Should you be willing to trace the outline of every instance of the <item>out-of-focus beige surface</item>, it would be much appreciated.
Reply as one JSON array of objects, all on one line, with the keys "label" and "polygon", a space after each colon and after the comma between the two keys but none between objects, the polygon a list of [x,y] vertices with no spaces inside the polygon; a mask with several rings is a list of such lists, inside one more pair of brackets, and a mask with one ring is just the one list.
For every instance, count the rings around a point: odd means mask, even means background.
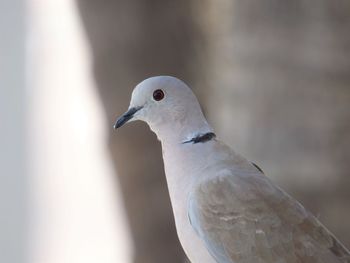
[{"label": "out-of-focus beige surface", "polygon": [[222,0],[215,3],[206,0],[205,13],[200,14],[201,25],[207,33],[208,52],[210,56],[206,69],[206,84],[210,92],[206,99],[209,117],[219,136],[237,151],[259,164],[268,176],[299,200],[319,218],[346,245],[350,248],[349,208],[350,162],[350,36],[347,32],[350,25],[350,5],[348,1],[296,1],[288,3],[277,1],[230,1]]}]

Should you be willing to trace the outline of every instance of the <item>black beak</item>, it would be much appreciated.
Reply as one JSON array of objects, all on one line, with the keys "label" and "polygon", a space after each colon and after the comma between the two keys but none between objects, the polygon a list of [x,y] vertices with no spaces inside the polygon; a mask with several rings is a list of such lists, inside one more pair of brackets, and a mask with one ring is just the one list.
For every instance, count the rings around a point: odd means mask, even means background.
[{"label": "black beak", "polygon": [[129,120],[133,118],[134,114],[141,109],[143,108],[141,107],[132,107],[120,117],[117,120],[114,126],[114,130],[115,129],[119,128],[129,121]]}]

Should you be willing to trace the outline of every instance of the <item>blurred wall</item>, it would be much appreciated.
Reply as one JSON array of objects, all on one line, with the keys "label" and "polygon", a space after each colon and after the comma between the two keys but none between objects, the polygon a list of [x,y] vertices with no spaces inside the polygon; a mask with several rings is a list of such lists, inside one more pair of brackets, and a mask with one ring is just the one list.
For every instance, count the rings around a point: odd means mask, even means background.
[{"label": "blurred wall", "polygon": [[78,0],[79,5],[85,27],[91,43],[94,59],[94,72],[100,96],[103,102],[109,125],[110,150],[117,169],[135,248],[134,263],[175,262],[181,262],[181,258],[185,258],[175,233],[174,221],[170,205],[163,168],[160,145],[144,123],[133,123],[116,132],[112,130],[112,126],[117,116],[127,109],[130,99],[131,91],[138,82],[152,75],[173,75],[190,81],[193,77],[190,66],[194,51],[193,44],[196,33],[191,16],[190,2],[186,0],[175,1],[169,0],[136,1],[124,0],[102,1],[94,0]]},{"label": "blurred wall", "polygon": [[236,150],[260,165],[265,173],[315,213],[327,227],[350,248],[350,190],[350,30],[350,2],[346,0],[336,1],[329,0],[315,1],[304,0],[292,1],[267,0],[261,1],[248,0],[242,1],[221,0],[216,1],[203,1],[197,15],[204,32],[209,56],[206,65],[206,87],[211,91],[206,99],[210,121],[216,129],[219,136]]},{"label": "blurred wall", "polygon": [[[133,87],[140,81],[152,75],[168,74],[182,78],[194,89],[219,136],[236,150],[261,165],[265,172],[314,212],[346,245],[350,246],[349,213],[347,203],[350,198],[349,185],[349,119],[350,49],[348,32],[350,12],[348,0],[294,1],[265,0],[261,1],[200,0],[184,1],[154,0],[150,1],[114,1],[78,0],[82,16],[94,54],[94,73],[109,122],[113,124],[115,117],[127,108]],[[178,262],[182,255],[175,234],[163,172],[160,149],[155,137],[143,123],[132,123],[116,133],[110,130],[110,148],[122,187],[136,250],[135,262]]]},{"label": "blurred wall", "polygon": [[9,1],[1,0],[0,3],[0,262],[7,262],[16,263],[25,262],[27,251],[26,243],[27,235],[27,189],[28,181],[26,167],[26,152],[25,135],[24,131],[26,126],[25,115],[26,106],[25,101],[26,96],[24,64],[25,56],[25,6],[23,1],[18,0]]}]

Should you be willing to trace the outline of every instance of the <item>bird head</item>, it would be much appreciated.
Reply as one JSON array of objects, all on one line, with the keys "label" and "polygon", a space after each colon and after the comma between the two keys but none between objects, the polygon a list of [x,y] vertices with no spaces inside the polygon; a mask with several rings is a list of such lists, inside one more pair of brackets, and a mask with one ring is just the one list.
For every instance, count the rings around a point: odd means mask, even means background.
[{"label": "bird head", "polygon": [[158,136],[161,140],[162,135],[172,131],[185,138],[204,129],[208,130],[208,125],[204,117],[200,106],[197,99],[190,88],[182,81],[174,77],[166,76],[158,76],[149,78],[143,81],[136,86],[132,93],[130,104],[129,108],[122,116],[118,118],[115,124],[115,129],[119,128],[129,122],[137,120],[145,121]]}]

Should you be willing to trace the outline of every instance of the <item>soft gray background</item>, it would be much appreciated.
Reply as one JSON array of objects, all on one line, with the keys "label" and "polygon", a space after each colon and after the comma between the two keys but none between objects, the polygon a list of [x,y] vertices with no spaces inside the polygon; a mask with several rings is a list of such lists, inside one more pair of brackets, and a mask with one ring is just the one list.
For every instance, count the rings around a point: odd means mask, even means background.
[{"label": "soft gray background", "polygon": [[[197,94],[210,121],[219,136],[236,150],[260,165],[266,173],[309,208],[349,247],[350,243],[349,175],[350,147],[350,2],[346,0],[311,0],[283,1],[275,0],[253,1],[207,0],[201,1],[169,0],[136,1],[122,0],[112,1],[78,0],[81,14],[94,54],[94,72],[101,98],[110,123],[127,108],[133,86],[148,76],[166,74],[176,76],[186,81]],[[163,171],[160,146],[145,124],[137,123],[126,126],[116,134],[111,130],[110,147],[123,189],[125,202],[136,250],[135,262],[178,262],[182,254],[175,233]]]},{"label": "soft gray background", "polygon": [[27,225],[27,201],[26,197],[27,191],[27,177],[25,157],[25,121],[25,75],[24,71],[25,47],[25,21],[24,2],[19,0],[15,1],[0,0],[0,262],[24,262],[26,255]]}]

